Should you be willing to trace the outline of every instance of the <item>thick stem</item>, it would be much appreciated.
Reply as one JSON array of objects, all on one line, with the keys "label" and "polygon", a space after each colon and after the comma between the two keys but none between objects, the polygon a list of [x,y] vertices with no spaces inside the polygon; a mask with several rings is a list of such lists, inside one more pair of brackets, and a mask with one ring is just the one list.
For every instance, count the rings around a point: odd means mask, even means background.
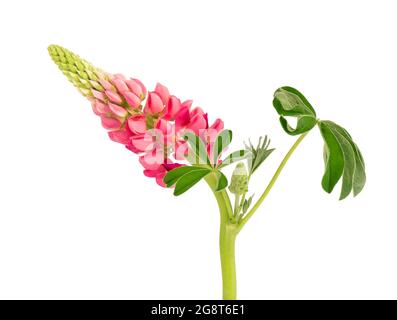
[{"label": "thick stem", "polygon": [[223,293],[223,300],[235,300],[237,292],[236,274],[235,257],[235,243],[237,232],[236,224],[221,223],[220,232],[220,252],[222,273]]},{"label": "thick stem", "polygon": [[217,183],[216,176],[212,174],[206,177],[205,179],[213,191],[219,207],[220,215],[220,236],[219,240],[221,264],[223,291],[223,299],[232,300],[236,299],[236,278],[235,255],[235,242],[237,234],[237,224],[231,222],[230,218],[233,214],[233,210],[228,193],[224,190],[216,192],[215,190]]},{"label": "thick stem", "polygon": [[[234,212],[228,195],[225,190],[220,191],[216,191],[217,181],[215,174],[208,175],[205,179],[213,192],[217,201],[220,213],[220,239],[219,243],[220,247],[220,253],[222,274],[223,292],[223,299],[228,300],[235,300],[237,292],[235,254],[235,243],[237,235],[246,223],[258,208],[266,197],[272,188],[288,160],[305,136],[306,132],[297,139],[282,161],[265,190],[251,210],[242,219],[238,224],[231,220],[231,217],[234,217]],[[236,197],[235,206],[239,202]],[[244,194],[242,202],[245,198]]]}]

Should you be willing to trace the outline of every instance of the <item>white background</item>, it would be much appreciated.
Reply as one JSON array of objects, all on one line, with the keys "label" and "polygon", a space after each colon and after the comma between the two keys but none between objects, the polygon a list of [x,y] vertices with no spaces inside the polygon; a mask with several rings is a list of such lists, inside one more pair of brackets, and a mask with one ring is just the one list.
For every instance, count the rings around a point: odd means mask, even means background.
[{"label": "white background", "polygon": [[1,113],[0,138],[0,298],[217,299],[221,297],[221,278],[218,251],[218,214],[215,202],[206,185],[202,184],[178,198],[145,177],[135,155],[109,139],[86,101],[67,81],[47,55],[47,45],[55,43],[71,49],[103,69],[139,78],[151,89],[158,80],[168,86],[171,92],[184,99],[191,98],[208,112],[212,120],[220,116],[234,133],[233,148],[239,148],[244,140],[268,133],[277,149],[256,175],[251,190],[259,195],[294,139],[283,132],[271,103],[274,90],[283,85],[293,86],[302,91],[315,107],[320,118],[334,120],[349,130],[360,147],[366,160],[368,179],[366,189],[357,197],[338,202],[339,185],[334,195],[322,191],[320,184],[323,168],[321,137],[316,129],[311,132],[294,155],[268,198],[239,236],[237,245],[238,297],[242,299],[332,299],[397,298],[396,144],[395,140],[397,52],[395,32],[397,28],[395,1],[187,1],[14,1],[0,2],[1,57],[0,62]]}]

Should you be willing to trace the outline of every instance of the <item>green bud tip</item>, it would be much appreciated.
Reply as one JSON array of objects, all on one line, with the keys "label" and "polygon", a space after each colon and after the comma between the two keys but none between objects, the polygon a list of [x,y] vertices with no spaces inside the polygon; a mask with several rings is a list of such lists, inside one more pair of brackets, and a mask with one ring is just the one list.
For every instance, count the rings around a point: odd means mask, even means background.
[{"label": "green bud tip", "polygon": [[99,82],[99,77],[103,77],[104,72],[94,66],[67,49],[57,45],[49,45],[48,51],[52,59],[59,68],[73,85],[78,88],[81,93],[85,96],[92,96],[91,89],[94,89],[100,91],[104,91],[104,89]]}]

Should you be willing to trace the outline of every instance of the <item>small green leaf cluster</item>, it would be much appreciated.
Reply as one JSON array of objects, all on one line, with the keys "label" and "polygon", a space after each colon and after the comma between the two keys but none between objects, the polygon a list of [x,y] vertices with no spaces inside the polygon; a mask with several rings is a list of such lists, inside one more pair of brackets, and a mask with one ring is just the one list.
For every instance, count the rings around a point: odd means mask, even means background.
[{"label": "small green leaf cluster", "polygon": [[248,168],[250,177],[275,149],[269,149],[270,141],[267,136],[264,137],[260,137],[258,143],[256,147],[255,148],[249,139],[248,145],[247,143],[246,145],[245,143],[246,149],[250,154],[251,156],[248,162]]}]

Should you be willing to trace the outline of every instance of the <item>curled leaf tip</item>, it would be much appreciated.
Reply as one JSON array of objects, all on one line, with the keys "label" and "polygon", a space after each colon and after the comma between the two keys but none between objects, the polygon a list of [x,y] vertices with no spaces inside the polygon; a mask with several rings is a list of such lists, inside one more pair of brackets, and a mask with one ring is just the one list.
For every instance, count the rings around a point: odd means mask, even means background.
[{"label": "curled leaf tip", "polygon": [[[317,122],[316,113],[314,109],[302,93],[291,87],[285,86],[276,90],[274,94],[273,105],[280,116],[280,123],[285,132],[291,135],[298,135],[310,130],[315,126]],[[295,128],[290,125],[286,117],[294,117],[297,121]]]}]

